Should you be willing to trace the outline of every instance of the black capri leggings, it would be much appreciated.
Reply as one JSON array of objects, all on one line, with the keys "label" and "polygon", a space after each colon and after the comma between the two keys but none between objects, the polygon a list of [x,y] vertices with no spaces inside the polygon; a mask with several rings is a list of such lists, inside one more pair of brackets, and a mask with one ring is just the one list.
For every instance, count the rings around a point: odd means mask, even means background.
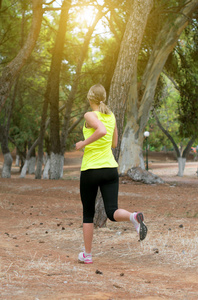
[{"label": "black capri leggings", "polygon": [[108,218],[112,221],[116,221],[113,217],[114,213],[118,208],[118,191],[119,181],[117,168],[102,168],[100,169],[90,169],[85,171],[81,171],[80,182],[80,191],[81,199],[83,207],[83,223],[93,223],[93,220],[95,212],[95,201],[98,189],[100,187],[101,192],[104,203],[105,210]]}]

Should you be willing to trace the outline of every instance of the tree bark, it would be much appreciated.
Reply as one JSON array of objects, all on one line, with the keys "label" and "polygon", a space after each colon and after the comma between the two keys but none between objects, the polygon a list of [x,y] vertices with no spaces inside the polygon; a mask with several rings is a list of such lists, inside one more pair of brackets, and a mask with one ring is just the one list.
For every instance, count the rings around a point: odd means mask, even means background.
[{"label": "tree bark", "polygon": [[19,167],[20,158],[18,154],[16,154],[16,157],[15,166]]},{"label": "tree bark", "polygon": [[25,178],[28,168],[29,164],[29,160],[26,159],[21,171],[20,178]]},{"label": "tree bark", "polygon": [[124,132],[122,137],[120,153],[119,158],[119,174],[124,175],[130,168],[134,166],[139,167],[145,170],[143,154],[142,151],[143,135],[138,138],[137,134],[139,127],[137,124],[137,114],[138,110],[137,101],[138,97],[137,96],[137,74],[136,68],[132,77],[131,84],[128,96],[126,115],[127,117],[127,121]]},{"label": "tree bark", "polygon": [[180,157],[177,158],[178,162],[178,174],[176,174],[180,177],[183,177],[184,170],[185,168],[186,158]]},{"label": "tree bark", "polygon": [[100,228],[105,226],[106,224],[107,217],[104,207],[103,199],[101,194],[100,189],[97,194],[97,198],[95,199],[97,199],[95,207],[94,223],[94,227],[97,228],[99,227]]},{"label": "tree bark", "polygon": [[1,145],[2,153],[4,157],[4,162],[1,177],[4,178],[10,178],[11,176],[11,170],[12,162],[13,160],[8,147],[8,138],[7,129],[3,126],[0,125],[0,141]]},{"label": "tree bark", "polygon": [[11,88],[17,75],[22,68],[25,64],[32,51],[34,47],[39,34],[42,20],[43,13],[42,6],[43,1],[41,0],[32,0],[32,6],[33,12],[32,23],[30,31],[28,36],[26,42],[19,52],[17,56],[4,68],[2,72],[2,76],[0,78],[0,112],[4,105],[7,98],[11,90]]},{"label": "tree bark", "polygon": [[27,171],[29,164],[30,159],[32,154],[35,150],[35,147],[38,145],[39,139],[37,139],[30,148],[27,153],[25,160],[25,162],[22,167],[20,177],[23,178],[24,178],[27,172]]},{"label": "tree bark", "polygon": [[[191,16],[194,11],[198,6],[198,0],[193,0],[191,1],[186,1],[186,3],[178,13],[178,15],[175,20],[169,20],[164,26],[158,35],[152,52],[150,57],[142,79],[140,88],[136,94],[128,99],[131,103],[132,107],[131,112],[127,119],[133,119],[133,122],[129,121],[126,128],[129,131],[128,127],[133,126],[131,129],[131,136],[130,134],[131,144],[128,140],[127,142],[126,131],[122,143],[122,151],[121,156],[119,162],[122,173],[126,173],[128,166],[133,167],[137,167],[141,165],[141,150],[138,156],[137,151],[131,152],[131,157],[128,156],[128,164],[125,168],[125,159],[124,159],[129,148],[133,148],[135,144],[142,146],[144,129],[147,123],[149,117],[149,113],[151,108],[154,97],[155,91],[159,76],[169,55],[172,51],[175,46],[180,35],[183,30],[188,24]],[[135,81],[136,80],[132,79],[132,85],[135,86]],[[132,136],[134,133],[134,139]]]},{"label": "tree bark", "polygon": [[4,157],[4,162],[2,172],[2,176],[0,177],[5,178],[10,178],[11,176],[11,169],[13,160],[10,152],[8,152],[3,155]]},{"label": "tree bark", "polygon": [[43,179],[49,179],[49,175],[50,163],[50,158],[47,158],[47,160],[44,167],[43,174]]},{"label": "tree bark", "polygon": [[5,116],[4,123],[6,125],[0,125],[0,140],[3,156],[4,154],[4,161],[2,173],[2,177],[5,178],[10,178],[11,176],[11,172],[12,162],[13,160],[9,150],[8,144],[9,134],[10,123],[13,110],[17,92],[18,82],[19,77],[18,77],[15,82],[15,83],[12,96],[10,100],[10,103],[7,115],[7,119]]},{"label": "tree bark", "polygon": [[115,115],[118,127],[118,145],[114,153],[116,160],[118,160],[119,155],[120,151],[121,141],[123,130],[124,117],[126,108],[129,91],[133,74],[136,70],[137,61],[140,47],[142,40],[149,13],[152,7],[153,1],[151,0],[139,0],[133,2],[130,15],[128,20],[123,38],[121,45],[117,63],[112,80],[110,88],[108,103]]},{"label": "tree bark", "polygon": [[54,51],[52,57],[49,83],[50,83],[48,87],[49,89],[48,93],[49,97],[50,109],[50,134],[51,150],[50,161],[51,159],[50,166],[50,179],[59,179],[61,175],[61,169],[60,171],[61,161],[61,152],[59,128],[60,124],[59,123],[59,83],[60,73],[62,58],[64,47],[65,36],[67,27],[68,13],[69,9],[71,6],[71,1],[64,0],[62,6],[60,18],[59,27],[55,43]]},{"label": "tree bark", "polygon": [[49,103],[48,97],[48,93],[50,82],[49,78],[48,81],[47,86],[47,90],[44,97],[44,101],[42,115],[41,120],[40,131],[38,141],[38,153],[37,166],[35,175],[35,179],[41,179],[42,173],[43,155],[43,147],[45,132],[48,124],[47,123],[49,122],[46,122],[47,116],[48,105]]}]

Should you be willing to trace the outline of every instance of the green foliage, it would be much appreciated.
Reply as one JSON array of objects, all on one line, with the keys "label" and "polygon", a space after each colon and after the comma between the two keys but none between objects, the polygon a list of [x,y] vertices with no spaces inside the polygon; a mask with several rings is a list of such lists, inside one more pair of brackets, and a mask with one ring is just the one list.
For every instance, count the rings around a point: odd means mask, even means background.
[{"label": "green foliage", "polygon": [[8,63],[16,56],[19,51],[28,32],[28,28],[30,24],[30,19],[28,11],[30,8],[29,1],[26,0],[21,3],[17,1],[13,0],[9,1],[7,0],[2,1],[2,7],[0,11],[0,73],[7,63]]},{"label": "green foliage", "polygon": [[168,71],[177,83],[180,94],[180,98],[178,102],[179,112],[179,116],[180,128],[179,130],[182,137],[198,136],[197,130],[198,126],[198,98],[197,93],[198,71],[198,63],[197,58],[198,52],[198,48],[197,44],[198,40],[197,34],[198,24],[196,20],[192,20],[194,21],[186,28],[182,34],[180,39],[174,51],[167,62],[166,67]]},{"label": "green foliage", "polygon": [[[0,114],[0,123],[6,125],[9,121],[10,112],[12,116],[10,123],[10,129],[9,134],[17,146],[22,151],[24,151],[29,141],[34,141],[38,136],[40,125],[40,119],[44,92],[45,92],[46,81],[49,70],[51,55],[48,51],[51,45],[51,41],[48,29],[44,26],[42,26],[42,30],[33,53],[16,79],[17,88],[13,87],[5,106]],[[0,57],[2,58],[1,69],[5,68],[5,64],[12,60],[15,57],[22,46],[28,34],[31,20],[30,17],[30,1],[23,1],[23,3],[19,3],[15,1],[3,1],[3,7],[1,11],[3,15],[3,19],[0,20],[2,27],[1,34],[1,40],[6,31],[7,42],[1,42],[1,49],[0,54],[4,53],[6,55]],[[13,105],[13,111],[10,110]],[[4,25],[4,17],[6,21]]]},{"label": "green foliage", "polygon": [[140,83],[141,79],[142,75],[143,75],[149,58],[152,53],[153,49],[157,36],[167,20],[171,20],[174,21],[180,7],[182,7],[185,1],[186,0],[177,1],[173,0],[169,1],[165,0],[155,0],[150,14],[149,15],[142,42],[141,48],[139,53],[138,62],[138,80]]},{"label": "green foliage", "polygon": [[[157,115],[163,127],[169,132],[176,142],[176,144],[180,142],[179,130],[178,111],[178,101],[180,96],[178,92],[171,83],[170,81],[163,76],[161,76],[160,82],[160,86],[163,85],[161,90],[158,86],[158,91],[156,95],[156,99],[154,107]],[[151,111],[151,114],[146,128],[150,133],[149,140],[149,144],[154,150],[159,151],[164,149],[168,150],[172,150],[173,148],[171,141],[166,137],[158,126],[156,121]]]},{"label": "green foliage", "polygon": [[[81,70],[79,82],[71,114],[70,126],[81,116],[87,104],[87,92],[90,86],[98,82],[102,83],[108,91],[116,64],[122,38],[130,9],[131,1],[106,0],[102,3],[94,1],[77,0],[72,2],[73,7],[70,11],[67,33],[65,39],[64,52],[61,69],[60,80],[60,108],[65,104],[65,109],[60,112],[60,122],[61,128],[69,94],[73,85],[78,61],[82,53],[82,48],[85,36],[89,26],[87,18],[81,14],[90,6],[94,13],[99,9],[108,13],[100,21],[92,36],[91,42]],[[22,151],[29,140],[33,141],[38,137],[42,112],[43,101],[50,69],[52,55],[55,44],[55,40],[59,23],[60,11],[52,11],[44,12],[41,30],[34,51],[19,75],[18,84],[10,126],[10,135]],[[176,138],[179,132],[178,112],[180,114],[180,131],[185,137],[187,132],[194,130],[197,121],[196,116],[197,107],[196,96],[196,85],[197,77],[191,74],[197,74],[197,45],[196,24],[192,24],[184,33],[174,53],[170,56],[166,66],[168,70],[185,93],[181,94],[181,102],[177,94],[168,83],[161,76],[157,88],[155,108],[159,109],[160,119],[165,127],[173,132]],[[0,11],[0,72],[16,56],[27,37],[31,23],[31,1],[3,0],[3,5]],[[148,21],[139,55],[138,70],[138,77],[140,81],[157,35],[167,18],[174,18],[178,5],[183,5],[184,1],[172,1],[160,0],[155,2]],[[156,126],[153,117],[149,121],[148,128],[152,133],[149,138],[150,145],[159,150],[163,144],[168,148],[172,148],[170,144]],[[79,125],[69,136],[67,143],[67,149],[72,149],[72,145],[78,140],[82,138],[83,119]],[[12,89],[9,99],[0,115],[1,124],[8,122],[14,94]],[[164,97],[164,88],[168,93]],[[186,119],[194,120],[190,124]],[[160,98],[165,98],[162,104]],[[179,111],[176,107],[179,102]],[[46,131],[46,137],[50,134]]]},{"label": "green foliage", "polygon": [[[197,21],[193,20],[191,24],[185,29],[180,38],[174,51],[169,56],[167,62],[166,60],[165,69],[166,74],[171,80],[171,81],[164,75],[159,78],[155,96],[154,108],[159,119],[163,127],[170,133],[177,145],[183,146],[187,144],[190,138],[198,136],[197,127],[198,129],[198,100],[197,96],[198,68],[197,53],[198,55],[197,30]],[[168,139],[156,125],[155,119],[151,116],[146,130],[151,130],[151,135],[149,138],[151,145],[157,149],[162,149],[162,144],[168,149],[172,148],[172,145]],[[195,146],[198,141],[195,141]]]}]

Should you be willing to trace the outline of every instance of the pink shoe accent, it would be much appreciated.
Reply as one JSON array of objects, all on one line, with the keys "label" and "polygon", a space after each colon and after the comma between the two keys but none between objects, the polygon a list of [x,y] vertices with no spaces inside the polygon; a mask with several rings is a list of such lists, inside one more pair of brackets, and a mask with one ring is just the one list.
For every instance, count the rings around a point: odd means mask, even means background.
[{"label": "pink shoe accent", "polygon": [[83,252],[84,262],[86,264],[92,264],[93,262],[92,261],[92,257],[89,255],[85,256],[85,255]]},{"label": "pink shoe accent", "polygon": [[92,255],[85,255],[85,253],[84,252],[80,252],[78,257],[78,261],[81,263],[88,264],[94,263],[92,261]]}]

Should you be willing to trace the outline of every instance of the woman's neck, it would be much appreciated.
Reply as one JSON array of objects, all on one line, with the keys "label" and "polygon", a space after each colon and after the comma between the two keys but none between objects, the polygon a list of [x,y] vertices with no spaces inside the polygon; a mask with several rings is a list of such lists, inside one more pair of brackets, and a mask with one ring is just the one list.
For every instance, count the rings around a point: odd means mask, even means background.
[{"label": "woman's neck", "polygon": [[97,104],[93,103],[91,105],[91,109],[94,111],[99,111],[99,106]]}]

